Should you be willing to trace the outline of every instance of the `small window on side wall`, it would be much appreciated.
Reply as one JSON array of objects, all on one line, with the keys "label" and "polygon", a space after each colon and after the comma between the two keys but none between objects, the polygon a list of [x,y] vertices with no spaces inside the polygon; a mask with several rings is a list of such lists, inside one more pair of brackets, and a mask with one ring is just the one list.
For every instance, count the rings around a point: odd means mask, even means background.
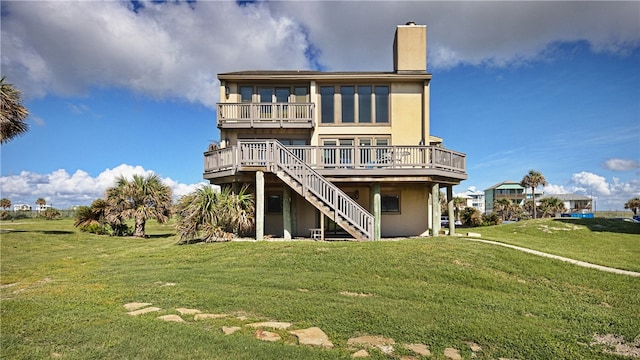
[{"label": "small window on side wall", "polygon": [[277,194],[269,194],[267,197],[267,213],[282,213],[283,211],[283,198],[281,195]]},{"label": "small window on side wall", "polygon": [[381,197],[381,212],[386,213],[400,213],[400,198],[399,194],[383,194]]}]

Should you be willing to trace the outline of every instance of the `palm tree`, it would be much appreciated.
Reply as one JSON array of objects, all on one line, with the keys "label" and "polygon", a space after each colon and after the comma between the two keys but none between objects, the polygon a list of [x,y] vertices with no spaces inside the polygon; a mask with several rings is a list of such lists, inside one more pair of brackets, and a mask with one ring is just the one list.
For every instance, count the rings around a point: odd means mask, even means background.
[{"label": "palm tree", "polygon": [[11,84],[5,82],[5,77],[0,78],[0,144],[6,143],[15,137],[28,131],[28,124],[26,124],[25,120],[29,114],[28,110],[22,105],[21,92],[18,90]]},{"label": "palm tree", "polygon": [[184,243],[197,239],[207,242],[228,240],[235,234],[241,235],[251,230],[253,226],[254,203],[252,194],[247,193],[247,186],[243,187],[238,194],[233,194],[230,188],[226,188],[219,192],[209,185],[203,185],[191,193],[182,197],[176,206],[177,221],[176,228],[179,242]]},{"label": "palm tree", "polygon": [[460,222],[460,210],[467,206],[467,200],[464,198],[454,197],[453,202],[456,220]]},{"label": "palm tree", "polygon": [[3,198],[1,199],[0,200],[0,208],[5,209],[6,209],[10,208],[12,204],[10,200],[7,198]]},{"label": "palm tree", "polygon": [[502,219],[502,221],[505,221],[509,219],[510,215],[510,213],[513,209],[513,203],[508,199],[497,199],[499,200],[495,200],[493,206],[493,210],[501,215]]},{"label": "palm tree", "polygon": [[530,170],[523,178],[520,183],[521,186],[525,188],[532,188],[532,198],[534,206],[533,207],[533,218],[535,219],[537,216],[536,212],[535,190],[539,185],[546,186],[547,182],[543,175],[539,172],[535,170]]},{"label": "palm tree", "polygon": [[555,216],[556,213],[560,213],[566,211],[566,208],[563,202],[559,198],[553,197],[546,197],[540,200],[540,208],[543,213],[542,217],[550,217]]},{"label": "palm tree", "polygon": [[106,223],[105,215],[107,207],[106,201],[102,199],[97,199],[92,203],[90,207],[84,206],[79,207],[76,213],[74,221],[74,227],[81,227],[93,225],[102,225]]},{"label": "palm tree", "polygon": [[635,197],[626,202],[624,206],[625,209],[629,209],[633,212],[634,216],[636,216],[640,207],[640,197]]},{"label": "palm tree", "polygon": [[135,225],[134,236],[139,237],[145,237],[145,229],[146,221],[150,218],[155,218],[158,222],[163,224],[167,222],[171,214],[172,193],[170,188],[162,183],[161,178],[157,175],[154,174],[146,176],[134,175],[131,181],[122,176],[116,180],[116,186],[106,190],[106,200],[108,204],[108,208],[106,214],[107,222],[112,223],[118,222],[122,219],[134,219]]}]

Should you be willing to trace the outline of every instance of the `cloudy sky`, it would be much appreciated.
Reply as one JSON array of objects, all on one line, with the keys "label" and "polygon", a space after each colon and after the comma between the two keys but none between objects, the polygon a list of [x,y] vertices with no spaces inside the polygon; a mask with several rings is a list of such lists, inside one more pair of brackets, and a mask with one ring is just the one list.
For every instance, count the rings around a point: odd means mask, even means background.
[{"label": "cloudy sky", "polygon": [[470,187],[483,190],[504,180],[520,180],[530,168],[542,172],[549,183],[544,192],[594,194],[598,210],[622,209],[627,200],[640,194],[640,2],[537,2],[301,1],[267,2],[195,1],[188,2],[104,1],[1,1],[1,73],[22,92],[29,111],[30,132],[1,146],[1,195],[16,203],[33,204],[40,196],[57,208],[86,204],[100,197],[116,176],[155,172],[181,196],[202,181],[203,153],[210,141],[219,140],[215,117],[217,73],[254,69],[305,69],[335,71],[363,70],[391,71],[394,26],[411,21],[428,26],[428,71],[433,74],[431,108],[432,134],[444,138],[445,147],[466,153],[469,178],[454,190],[461,193]]}]

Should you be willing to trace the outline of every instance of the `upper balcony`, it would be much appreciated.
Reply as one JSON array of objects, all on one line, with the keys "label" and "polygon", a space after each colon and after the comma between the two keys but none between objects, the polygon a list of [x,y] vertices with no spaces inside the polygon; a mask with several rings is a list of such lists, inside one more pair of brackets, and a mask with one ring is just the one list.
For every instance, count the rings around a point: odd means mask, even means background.
[{"label": "upper balcony", "polygon": [[315,104],[311,103],[217,103],[217,125],[219,129],[257,128],[269,129],[280,128],[293,128],[312,129],[314,126],[314,114]]}]

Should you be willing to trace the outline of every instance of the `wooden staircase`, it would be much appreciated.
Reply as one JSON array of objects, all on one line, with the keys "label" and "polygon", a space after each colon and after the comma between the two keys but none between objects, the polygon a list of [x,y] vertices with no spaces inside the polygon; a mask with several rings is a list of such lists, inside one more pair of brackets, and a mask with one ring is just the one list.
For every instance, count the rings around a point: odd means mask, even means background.
[{"label": "wooden staircase", "polygon": [[359,240],[373,240],[373,215],[351,198],[339,188],[318,173],[277,140],[269,140],[265,141],[240,142],[240,157],[243,164],[254,166],[266,166],[267,170],[273,173],[286,184],[355,238]]}]

